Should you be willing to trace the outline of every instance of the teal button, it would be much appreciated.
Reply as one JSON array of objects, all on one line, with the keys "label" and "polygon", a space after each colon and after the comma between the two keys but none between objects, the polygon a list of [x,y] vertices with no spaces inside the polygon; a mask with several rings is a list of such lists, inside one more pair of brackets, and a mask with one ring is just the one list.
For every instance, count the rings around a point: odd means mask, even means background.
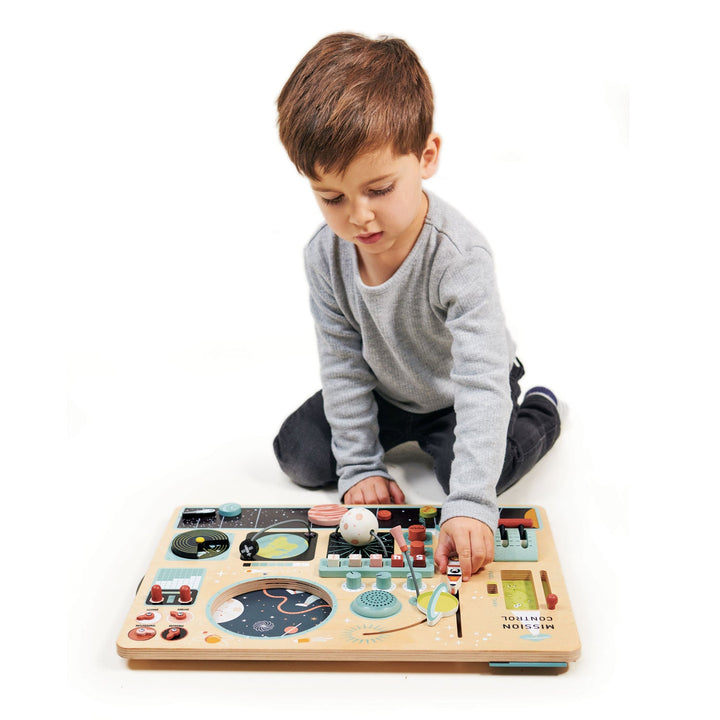
[{"label": "teal button", "polygon": [[225,503],[218,508],[219,514],[224,517],[236,517],[242,514],[242,508],[239,504],[235,503]]}]

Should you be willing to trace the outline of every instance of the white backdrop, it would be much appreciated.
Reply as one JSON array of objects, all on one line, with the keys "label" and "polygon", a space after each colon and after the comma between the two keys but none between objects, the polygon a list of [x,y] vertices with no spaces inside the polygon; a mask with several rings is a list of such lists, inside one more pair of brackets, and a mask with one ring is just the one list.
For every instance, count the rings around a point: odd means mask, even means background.
[{"label": "white backdrop", "polygon": [[[77,717],[154,716],[157,712],[310,709],[312,697],[323,698],[334,717],[391,708],[483,711],[511,706],[541,716],[566,717],[588,707],[611,708],[624,693],[626,702],[686,707],[700,696],[679,696],[680,682],[661,682],[671,663],[693,657],[694,635],[678,605],[690,594],[683,522],[709,505],[717,471],[710,464],[712,417],[715,336],[713,274],[718,155],[714,31],[702,4],[571,3],[411,2],[320,3],[148,2],[5,3],[0,10],[2,302],[4,471],[13,575],[31,594],[6,593],[6,647],[18,660],[10,689],[39,708],[72,707]],[[401,36],[417,50],[435,86],[437,130],[443,139],[440,170],[427,186],[457,206],[486,234],[494,248],[505,312],[531,383],[551,386],[570,408],[565,431],[553,452],[501,501],[546,505],[584,644],[583,657],[562,677],[500,677],[468,667],[375,667],[221,664],[129,665],[114,654],[114,638],[172,508],[184,503],[311,503],[335,500],[332,492],[309,494],[290,485],[276,467],[270,443],[282,419],[319,385],[302,266],[302,247],[321,219],[304,180],[295,173],[276,137],[274,100],[298,60],[321,36],[340,30]],[[393,464],[410,502],[443,502],[425,459],[408,449]],[[633,106],[633,156],[629,153],[631,88]],[[662,608],[672,604],[673,622],[667,624]]]}]

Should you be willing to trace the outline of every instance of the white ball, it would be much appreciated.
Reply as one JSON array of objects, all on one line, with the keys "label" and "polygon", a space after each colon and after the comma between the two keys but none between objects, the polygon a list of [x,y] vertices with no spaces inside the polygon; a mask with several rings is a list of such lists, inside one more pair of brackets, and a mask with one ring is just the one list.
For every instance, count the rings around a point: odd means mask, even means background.
[{"label": "white ball", "polygon": [[377,533],[378,529],[378,521],[375,515],[365,508],[352,508],[343,515],[340,521],[339,530],[344,540],[353,545],[366,545],[374,539],[370,531]]}]

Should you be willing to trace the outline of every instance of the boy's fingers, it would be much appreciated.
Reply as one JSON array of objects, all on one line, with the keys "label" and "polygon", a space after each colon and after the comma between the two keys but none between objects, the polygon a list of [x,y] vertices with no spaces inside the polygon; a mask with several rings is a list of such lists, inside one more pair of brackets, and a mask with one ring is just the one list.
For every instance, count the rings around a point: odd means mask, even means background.
[{"label": "boy's fingers", "polygon": [[405,502],[405,498],[404,494],[396,482],[390,480],[389,488],[391,496],[391,501],[396,504],[402,504]]},{"label": "boy's fingers", "polygon": [[388,504],[392,502],[390,485],[392,481],[389,481],[384,478],[380,477],[375,481],[376,502],[379,504]]},{"label": "boy's fingers", "polygon": [[447,546],[444,542],[444,537],[441,537],[435,552],[435,564],[439,572],[443,573],[446,571],[449,558]]},{"label": "boy's fingers", "polygon": [[463,579],[464,581],[470,579],[470,578],[474,572],[472,548],[468,546],[461,549],[458,553],[458,558],[461,567]]},{"label": "boy's fingers", "polygon": [[489,564],[494,560],[495,542],[494,538],[494,534],[490,534],[485,536],[485,558],[483,563],[483,567]]},{"label": "boy's fingers", "polygon": [[468,580],[474,574],[479,571],[488,564],[492,559],[492,555],[488,548],[485,535],[480,536],[468,534],[458,551],[458,557],[463,575],[463,580]]},{"label": "boy's fingers", "polygon": [[372,482],[363,488],[363,496],[361,502],[368,504],[402,504],[404,501],[404,495],[397,484],[393,481],[381,476],[372,479]]},{"label": "boy's fingers", "polygon": [[436,565],[440,573],[446,572],[449,557],[456,557],[461,569],[463,581],[469,580],[473,574],[479,571],[493,560],[494,550],[494,535],[488,526],[481,523],[469,524],[461,520],[457,521],[453,519],[443,526],[436,551]]}]

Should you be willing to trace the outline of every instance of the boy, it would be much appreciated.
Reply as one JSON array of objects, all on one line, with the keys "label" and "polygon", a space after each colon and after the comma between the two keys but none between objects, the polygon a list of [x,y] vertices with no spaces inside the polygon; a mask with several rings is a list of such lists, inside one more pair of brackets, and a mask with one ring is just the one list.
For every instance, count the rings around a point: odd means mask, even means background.
[{"label": "boy", "polygon": [[511,486],[551,448],[561,431],[556,398],[547,388],[533,388],[518,407],[522,365],[516,360],[499,301],[490,250],[484,238],[454,209],[424,189],[422,183],[436,172],[441,140],[433,130],[433,97],[429,80],[413,51],[401,40],[342,33],[323,38],[300,62],[278,97],[280,139],[298,170],[307,177],[326,222],[306,246],[305,261],[320,358],[322,388],[285,421],[273,445],[282,470],[303,487],[317,487],[337,482],[342,503],[368,505],[404,503],[404,495],[382,464],[385,451],[411,439],[432,457],[437,478],[447,495],[435,557],[440,572],[445,573],[449,557],[458,556],[465,580],[492,560],[498,515],[497,494]]}]

